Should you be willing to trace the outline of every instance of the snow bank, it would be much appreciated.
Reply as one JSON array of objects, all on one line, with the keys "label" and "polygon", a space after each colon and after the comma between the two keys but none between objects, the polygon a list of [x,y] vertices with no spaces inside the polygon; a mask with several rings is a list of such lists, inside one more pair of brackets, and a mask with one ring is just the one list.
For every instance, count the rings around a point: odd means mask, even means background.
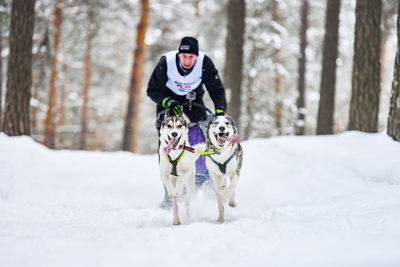
[{"label": "snow bank", "polygon": [[3,266],[205,266],[400,266],[400,224],[400,143],[395,142],[384,134],[365,134],[357,132],[348,132],[334,136],[281,137],[243,142],[245,157],[236,195],[238,208],[226,210],[227,222],[216,224],[217,206],[213,193],[199,192],[193,201],[191,218],[186,218],[182,208],[181,226],[172,228],[172,212],[157,209],[163,193],[158,173],[157,155],[143,156],[125,152],[108,153],[73,151],[52,151],[26,137],[8,137],[0,133],[0,261]]}]

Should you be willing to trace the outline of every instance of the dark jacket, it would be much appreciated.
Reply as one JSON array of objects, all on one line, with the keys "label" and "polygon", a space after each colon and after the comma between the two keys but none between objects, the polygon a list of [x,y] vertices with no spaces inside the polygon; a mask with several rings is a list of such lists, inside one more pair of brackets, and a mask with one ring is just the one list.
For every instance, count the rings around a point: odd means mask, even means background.
[{"label": "dark jacket", "polygon": [[[204,83],[216,109],[221,109],[226,110],[227,106],[225,95],[225,90],[219,77],[218,72],[210,58],[206,54],[204,57],[202,75],[202,83],[194,90],[197,96],[202,97],[204,94],[203,83]],[[185,97],[177,95],[165,86],[168,80],[167,73],[167,66],[166,57],[162,56],[153,72],[148,84],[147,94],[157,105],[161,105],[161,103],[165,97],[169,97],[182,103],[187,101]],[[179,58],[177,54],[176,59],[176,64],[181,75],[185,75],[185,71],[179,67]],[[186,74],[190,73],[190,70],[189,70]]]}]

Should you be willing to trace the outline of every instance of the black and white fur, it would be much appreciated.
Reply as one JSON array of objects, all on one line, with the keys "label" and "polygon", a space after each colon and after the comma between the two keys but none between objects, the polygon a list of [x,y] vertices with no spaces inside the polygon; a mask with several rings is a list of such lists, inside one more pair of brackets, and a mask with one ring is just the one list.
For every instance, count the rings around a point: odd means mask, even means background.
[{"label": "black and white fur", "polygon": [[[205,149],[205,144],[195,147],[195,152],[185,151],[178,163],[176,167],[176,175],[173,174],[173,166],[168,158],[168,156],[173,160],[177,159],[181,154],[185,146],[189,146],[188,137],[188,126],[186,121],[181,114],[177,116],[170,116],[168,111],[161,126],[159,139],[160,143],[159,151],[160,161],[160,177],[173,203],[173,225],[179,225],[180,221],[178,211],[177,199],[182,193],[183,195],[184,186],[186,186],[186,196],[185,203],[187,216],[190,216],[190,201],[195,188],[195,162],[199,156],[197,153],[198,149]],[[168,154],[166,153],[165,149],[170,141],[174,139],[178,141]]]},{"label": "black and white fur", "polygon": [[[232,118],[227,114],[220,116],[214,116],[208,124],[207,135],[207,150],[217,152],[215,154],[205,157],[205,163],[213,183],[213,187],[218,203],[219,213],[218,222],[224,221],[224,205],[229,202],[230,207],[236,207],[235,196],[235,191],[242,164],[243,151],[239,143],[233,144],[227,141],[222,140],[221,136],[230,137],[237,133],[237,129],[234,124]],[[223,168],[219,167],[216,163],[223,164],[229,161],[226,165],[225,174]]]}]

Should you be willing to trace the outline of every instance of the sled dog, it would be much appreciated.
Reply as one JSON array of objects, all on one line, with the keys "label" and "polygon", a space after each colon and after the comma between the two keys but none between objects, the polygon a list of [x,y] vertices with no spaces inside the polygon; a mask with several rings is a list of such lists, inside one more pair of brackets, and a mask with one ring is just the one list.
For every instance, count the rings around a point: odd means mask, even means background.
[{"label": "sled dog", "polygon": [[242,164],[243,151],[239,143],[240,137],[237,133],[237,129],[234,124],[232,118],[227,114],[224,115],[214,116],[208,124],[206,141],[207,151],[214,151],[214,154],[205,156],[205,163],[211,178],[218,204],[219,212],[218,222],[224,221],[224,205],[229,202],[230,207],[236,207],[235,196],[235,191]]},{"label": "sled dog", "polygon": [[188,147],[188,125],[181,112],[178,116],[171,116],[167,110],[161,126],[159,139],[160,143],[159,151],[160,161],[160,177],[168,193],[172,200],[173,208],[173,225],[180,225],[179,213],[178,211],[177,198],[183,194],[184,186],[186,186],[186,194],[185,203],[187,216],[190,216],[190,201],[195,188],[195,162],[198,158],[197,149],[205,149],[205,144],[195,146],[194,148]]}]

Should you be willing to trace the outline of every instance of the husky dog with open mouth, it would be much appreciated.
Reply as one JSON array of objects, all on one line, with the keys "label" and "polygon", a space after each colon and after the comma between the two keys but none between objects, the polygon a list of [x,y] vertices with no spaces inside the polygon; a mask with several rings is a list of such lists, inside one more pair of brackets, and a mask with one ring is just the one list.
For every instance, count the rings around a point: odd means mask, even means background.
[{"label": "husky dog with open mouth", "polygon": [[242,164],[243,151],[239,143],[240,137],[237,133],[237,129],[234,124],[232,118],[227,114],[214,116],[208,124],[207,135],[207,150],[215,153],[211,155],[208,155],[205,159],[205,163],[213,183],[213,188],[218,202],[219,212],[218,222],[224,221],[224,205],[229,202],[230,207],[236,207],[235,196],[235,191]]},{"label": "husky dog with open mouth", "polygon": [[199,156],[197,152],[200,149],[205,149],[205,144],[196,146],[194,148],[188,147],[188,126],[186,120],[183,118],[182,113],[177,116],[171,116],[167,110],[163,123],[161,126],[159,139],[160,143],[159,153],[160,159],[160,175],[163,183],[173,203],[173,213],[174,217],[173,221],[173,225],[179,225],[180,221],[178,211],[177,198],[184,192],[184,186],[186,186],[186,196],[185,203],[187,215],[190,216],[189,212],[190,200],[195,188],[195,162]]}]

